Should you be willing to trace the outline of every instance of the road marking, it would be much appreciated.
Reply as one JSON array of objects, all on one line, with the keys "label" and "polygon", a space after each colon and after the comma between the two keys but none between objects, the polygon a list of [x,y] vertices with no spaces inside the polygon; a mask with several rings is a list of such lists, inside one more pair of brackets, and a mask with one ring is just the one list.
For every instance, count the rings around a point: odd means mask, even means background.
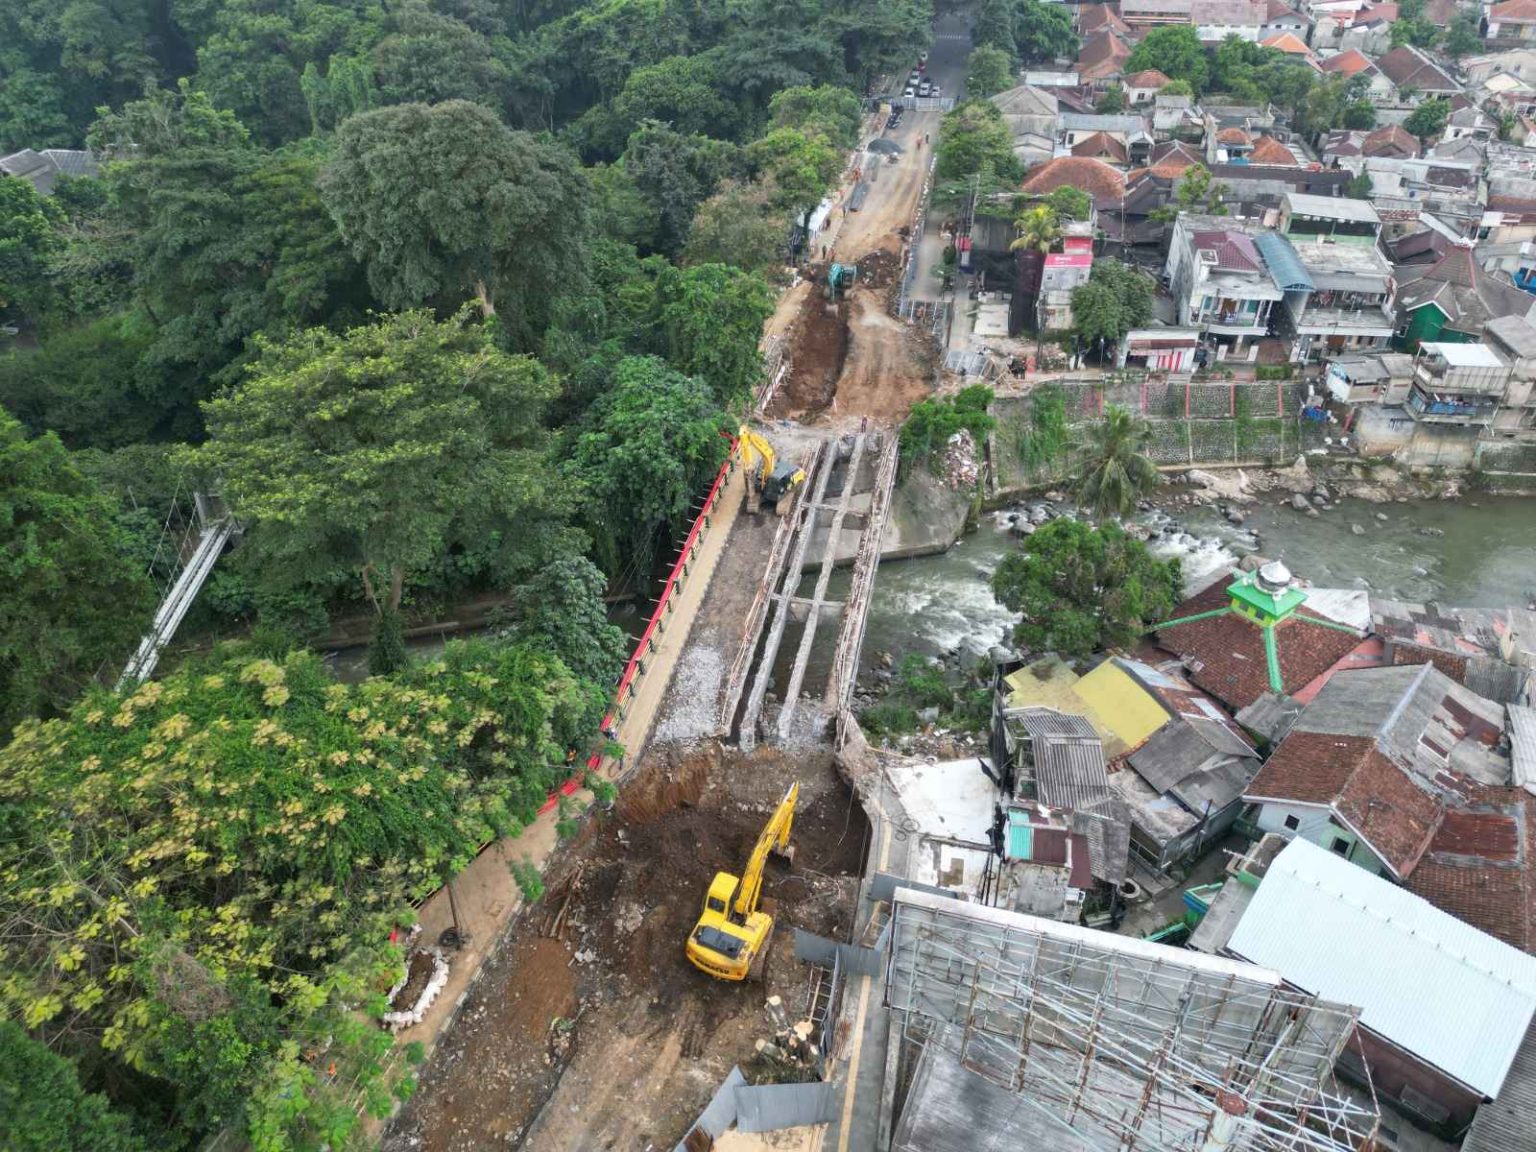
[{"label": "road marking", "polygon": [[[851,1122],[856,1091],[856,1081],[861,1056],[865,1022],[870,991],[874,981],[873,976],[864,976],[853,1033],[853,1046],[849,1061],[847,1085],[839,1131],[838,1152],[848,1152]],[[881,844],[877,866],[877,871],[884,871],[888,864],[891,839],[888,821],[881,821]]]}]

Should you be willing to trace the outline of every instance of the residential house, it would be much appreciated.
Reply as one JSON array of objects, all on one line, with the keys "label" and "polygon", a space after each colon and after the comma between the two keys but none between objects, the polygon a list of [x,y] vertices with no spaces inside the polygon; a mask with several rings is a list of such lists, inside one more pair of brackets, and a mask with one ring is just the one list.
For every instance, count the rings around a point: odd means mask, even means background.
[{"label": "residential house", "polygon": [[1416,158],[1420,152],[1418,140],[1398,124],[1386,124],[1364,135],[1361,144],[1361,156],[1369,158],[1389,158],[1393,159]]},{"label": "residential house", "polygon": [[996,94],[989,99],[999,109],[1013,139],[1014,154],[1027,168],[1054,157],[1058,108],[1058,99],[1053,91],[1028,85],[1022,85]]},{"label": "residential house", "polygon": [[1252,343],[1269,335],[1272,312],[1284,298],[1252,237],[1239,223],[1224,218],[1183,213],[1175,221],[1164,272],[1175,302],[1178,325],[1199,328],[1219,347],[1244,357]]},{"label": "residential house", "polygon": [[1484,85],[1491,77],[1501,73],[1510,74],[1522,80],[1536,83],[1536,46],[1512,49],[1464,59],[1459,63],[1470,85]]},{"label": "residential house", "polygon": [[1281,0],[1267,0],[1264,21],[1260,28],[1260,40],[1287,32],[1293,33],[1305,41],[1308,37],[1311,29],[1311,21],[1304,15]]},{"label": "residential house", "polygon": [[1353,407],[1363,405],[1400,407],[1406,400],[1413,374],[1414,358],[1402,353],[1384,352],[1347,353],[1329,360],[1325,384],[1329,395],[1339,403]]},{"label": "residential house", "polygon": [[1068,923],[1079,923],[1088,896],[1096,889],[1096,880],[1091,871],[1092,852],[1086,834],[1073,830],[1071,813],[1054,810],[1040,803],[1012,801],[996,805],[991,842],[998,861],[994,907]]},{"label": "residential house", "polygon": [[1119,146],[1118,150],[1110,153],[1092,151],[1087,155],[1099,155],[1107,159],[1112,155],[1119,164],[1143,165],[1150,154],[1154,142],[1147,128],[1147,122],[1139,115],[1125,114],[1111,115],[1078,113],[1062,111],[1058,115],[1057,133],[1062,147],[1073,155],[1080,155],[1076,150],[1079,144],[1092,141],[1095,149],[1104,148],[1106,140],[1112,141]]},{"label": "residential house", "polygon": [[1261,135],[1255,139],[1246,159],[1247,165],[1267,167],[1300,167],[1304,162],[1292,147],[1282,143],[1279,139],[1271,135]]},{"label": "residential house", "polygon": [[47,195],[52,193],[59,179],[63,177],[82,178],[97,177],[100,172],[99,163],[91,153],[79,150],[47,149],[38,151],[25,149],[0,158],[0,175],[27,180],[40,194]]},{"label": "residential house", "polygon": [[1397,306],[1402,320],[1400,337],[1410,351],[1423,341],[1472,343],[1478,341],[1488,321],[1500,316],[1529,316],[1536,301],[1508,280],[1485,271],[1479,266],[1471,240],[1452,241],[1446,253],[1432,264],[1403,266],[1397,270]]},{"label": "residential house", "polygon": [[[1536,87],[1509,71],[1498,71],[1477,82],[1472,90],[1473,101],[1476,105],[1494,110],[1506,117],[1530,116],[1536,109]],[[1486,134],[1462,133],[1449,137],[1453,140],[1472,135],[1487,139]]]},{"label": "residential house", "polygon": [[1374,57],[1389,51],[1391,26],[1398,18],[1398,5],[1394,3],[1369,4],[1357,12],[1352,22],[1340,32],[1335,45],[1340,50],[1356,49]]},{"label": "residential house", "polygon": [[1298,363],[1320,361],[1345,351],[1386,347],[1396,332],[1395,291],[1391,266],[1377,247],[1320,236],[1291,243],[1296,237],[1276,236],[1263,249],[1280,279],[1283,267],[1286,292],[1284,318],[1279,330],[1292,337],[1291,360]]},{"label": "residential house", "polygon": [[1489,787],[1506,787],[1512,778],[1508,753],[1498,751],[1505,727],[1504,706],[1483,698],[1426,664],[1345,670],[1333,675],[1305,708],[1248,788],[1247,800],[1258,807],[1254,820],[1260,830],[1307,839],[1371,872],[1403,882],[1412,874],[1446,812],[1462,802],[1465,780]]},{"label": "residential house", "polygon": [[1358,246],[1374,247],[1381,232],[1381,219],[1369,201],[1332,196],[1321,196],[1288,192],[1282,199],[1279,230],[1297,244],[1319,240],[1327,240]]},{"label": "residential house", "polygon": [[1516,47],[1536,41],[1536,0],[1507,0],[1487,6],[1484,18],[1484,37],[1490,47]]},{"label": "residential house", "polygon": [[1028,172],[1020,190],[1031,196],[1045,196],[1062,187],[1075,187],[1090,194],[1098,211],[1117,208],[1125,190],[1125,177],[1120,171],[1098,160],[1084,157],[1062,156],[1053,159]]},{"label": "residential house", "polygon": [[1015,719],[1031,712],[1046,714],[1057,727],[1069,716],[1081,732],[1091,732],[1111,765],[1107,782],[1129,813],[1129,850],[1139,865],[1161,872],[1199,856],[1231,827],[1241,809],[1244,789],[1259,767],[1259,757],[1248,737],[1216,702],[1171,668],[1114,656],[1080,677],[1062,662],[1050,657],[1010,671],[999,680],[999,710]]},{"label": "residential house", "polygon": [[1269,0],[1192,0],[1190,7],[1190,18],[1202,43],[1218,45],[1233,36],[1249,42],[1257,42],[1268,20]]},{"label": "residential house", "polygon": [[1536,959],[1442,910],[1302,839],[1288,845],[1269,865],[1221,952],[1278,972],[1288,986],[1360,1007],[1356,1035],[1340,1050],[1338,1071],[1443,1136],[1460,1136],[1484,1100],[1498,1097],[1536,1016]]},{"label": "residential house", "polygon": [[1120,76],[1123,64],[1132,53],[1131,36],[1112,27],[1106,26],[1084,36],[1078,50],[1076,71],[1082,82],[1099,84],[1111,82]]},{"label": "residential house", "polygon": [[1347,49],[1321,59],[1318,66],[1326,75],[1365,76],[1369,80],[1365,96],[1374,103],[1390,100],[1395,92],[1394,85],[1366,55],[1357,49]]},{"label": "residential house", "polygon": [[1203,114],[1190,96],[1161,92],[1152,100],[1151,115],[1154,139],[1164,144],[1172,138],[1199,140],[1203,132]]},{"label": "residential house", "polygon": [[1482,609],[1402,602],[1373,596],[1370,601],[1371,628],[1384,642],[1383,660],[1390,665],[1433,664],[1438,671],[1487,699],[1510,706],[1530,703],[1536,696],[1536,611],[1520,608]]},{"label": "residential house", "polygon": [[995,693],[991,739],[992,762],[1006,793],[1016,802],[1035,801],[1049,808],[1075,814],[1072,827],[1087,837],[1090,871],[1095,879],[1112,888],[1123,882],[1128,868],[1129,822],[1125,808],[1109,785],[1104,748],[1095,730],[1082,716],[1037,706],[1015,707],[1008,701],[1004,679],[1005,665],[998,668],[1000,689]]},{"label": "residential house", "polygon": [[1130,162],[1127,145],[1118,137],[1103,131],[1098,131],[1082,137],[1070,148],[1071,155],[1077,157],[1090,157],[1121,168],[1128,167]]},{"label": "residential house", "polygon": [[1131,329],[1119,344],[1117,366],[1124,369],[1129,363],[1148,372],[1171,373],[1192,372],[1196,366],[1196,357],[1202,338],[1201,330],[1197,328],[1158,327],[1149,329]]},{"label": "residential house", "polygon": [[1507,316],[1494,318],[1484,328],[1484,341],[1510,365],[1510,377],[1490,431],[1496,437],[1527,440],[1536,439],[1536,327],[1526,317]]},{"label": "residential house", "polygon": [[1361,644],[1365,627],[1324,614],[1328,599],[1308,590],[1296,584],[1285,565],[1272,561],[1256,573],[1241,573],[1226,581],[1218,580],[1179,606],[1171,619],[1155,626],[1158,647],[1182,659],[1187,679],[1235,711],[1246,709],[1267,694],[1306,698]]},{"label": "residential house", "polygon": [[1453,96],[1461,92],[1461,86],[1453,79],[1421,49],[1410,45],[1404,45],[1388,52],[1376,61],[1377,67],[1393,84],[1399,101],[1404,104],[1417,104],[1428,98]]},{"label": "residential house", "polygon": [[1120,4],[1120,17],[1134,28],[1140,29],[1163,25],[1191,24],[1191,7],[1194,0],[1123,0]]},{"label": "residential house", "polygon": [[1127,103],[1132,107],[1152,103],[1160,89],[1172,82],[1165,74],[1155,69],[1148,69],[1122,77],[1121,83]]},{"label": "residential house", "polygon": [[1321,71],[1318,59],[1302,37],[1290,30],[1267,37],[1259,42],[1262,46],[1274,49],[1296,59],[1301,60],[1316,71]]},{"label": "residential house", "polygon": [[1512,366],[1492,347],[1484,343],[1423,341],[1416,352],[1414,379],[1405,403],[1408,413],[1419,423],[1482,429],[1491,426],[1512,377]]},{"label": "residential house", "polygon": [[1234,125],[1218,129],[1213,136],[1208,137],[1207,154],[1208,161],[1214,163],[1246,163],[1254,145],[1254,138],[1245,128]]},{"label": "residential house", "polygon": [[[1043,331],[1065,331],[1072,328],[1071,298],[1074,289],[1087,282],[1091,275],[1093,255],[1094,219],[1062,222],[1062,238],[1053,252],[1035,254],[1041,263],[1038,288],[1034,294],[1037,299],[1036,324]],[[1029,254],[1020,252],[1021,264]]]}]

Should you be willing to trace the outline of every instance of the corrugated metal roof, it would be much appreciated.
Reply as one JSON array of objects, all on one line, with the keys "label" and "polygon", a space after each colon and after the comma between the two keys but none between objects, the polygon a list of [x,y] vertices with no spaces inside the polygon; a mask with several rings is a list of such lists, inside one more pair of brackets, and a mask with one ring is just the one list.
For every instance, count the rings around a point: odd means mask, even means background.
[{"label": "corrugated metal roof", "polygon": [[1254,242],[1264,260],[1273,281],[1282,291],[1313,291],[1314,283],[1291,243],[1282,234],[1266,232],[1255,237]]},{"label": "corrugated metal roof", "polygon": [[1513,782],[1520,787],[1536,792],[1536,708],[1511,704],[1507,706],[1511,747]]},{"label": "corrugated metal roof", "polygon": [[1230,950],[1245,959],[1279,971],[1288,983],[1325,998],[1361,1006],[1361,1023],[1481,1093],[1496,1098],[1536,1011],[1536,959],[1467,925],[1416,896],[1300,838],[1277,856],[1230,942]]},{"label": "corrugated metal roof", "polygon": [[1536,1152],[1536,1060],[1536,1028],[1529,1030],[1496,1099],[1480,1107],[1461,1147],[1461,1152]]}]

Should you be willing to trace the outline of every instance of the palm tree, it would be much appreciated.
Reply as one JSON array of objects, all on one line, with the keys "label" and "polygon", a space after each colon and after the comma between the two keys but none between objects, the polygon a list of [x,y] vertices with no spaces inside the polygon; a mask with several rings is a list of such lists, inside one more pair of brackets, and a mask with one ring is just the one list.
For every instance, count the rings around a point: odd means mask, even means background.
[{"label": "palm tree", "polygon": [[1011,251],[1027,248],[1047,254],[1061,238],[1062,232],[1057,214],[1049,205],[1040,204],[1029,209],[1015,221],[1015,226],[1020,234],[1010,245]]},{"label": "palm tree", "polygon": [[1086,438],[1087,457],[1084,470],[1077,482],[1077,498],[1098,520],[1122,516],[1133,510],[1138,500],[1162,482],[1162,476],[1144,450],[1154,437],[1151,425],[1120,406],[1110,405]]}]

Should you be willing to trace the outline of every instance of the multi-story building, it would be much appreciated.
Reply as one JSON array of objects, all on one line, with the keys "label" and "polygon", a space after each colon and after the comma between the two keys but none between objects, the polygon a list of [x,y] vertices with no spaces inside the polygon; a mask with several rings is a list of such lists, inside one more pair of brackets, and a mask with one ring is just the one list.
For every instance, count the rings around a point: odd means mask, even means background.
[{"label": "multi-story building", "polygon": [[1166,264],[1166,275],[1176,304],[1179,325],[1201,329],[1221,350],[1244,357],[1253,342],[1268,335],[1273,311],[1284,295],[1268,268],[1250,231],[1238,222],[1222,217],[1182,214],[1175,223]]},{"label": "multi-story building", "polygon": [[1393,276],[1390,264],[1374,245],[1355,244],[1320,235],[1302,243],[1286,244],[1298,259],[1303,276],[1291,276],[1285,285],[1285,321],[1282,327],[1292,338],[1291,359],[1296,362],[1318,361],[1345,351],[1386,347],[1396,330]]},{"label": "multi-story building", "polygon": [[1405,403],[1408,412],[1418,423],[1484,427],[1491,426],[1512,375],[1511,366],[1492,348],[1486,345],[1448,342],[1423,342],[1415,358],[1414,376]]}]

